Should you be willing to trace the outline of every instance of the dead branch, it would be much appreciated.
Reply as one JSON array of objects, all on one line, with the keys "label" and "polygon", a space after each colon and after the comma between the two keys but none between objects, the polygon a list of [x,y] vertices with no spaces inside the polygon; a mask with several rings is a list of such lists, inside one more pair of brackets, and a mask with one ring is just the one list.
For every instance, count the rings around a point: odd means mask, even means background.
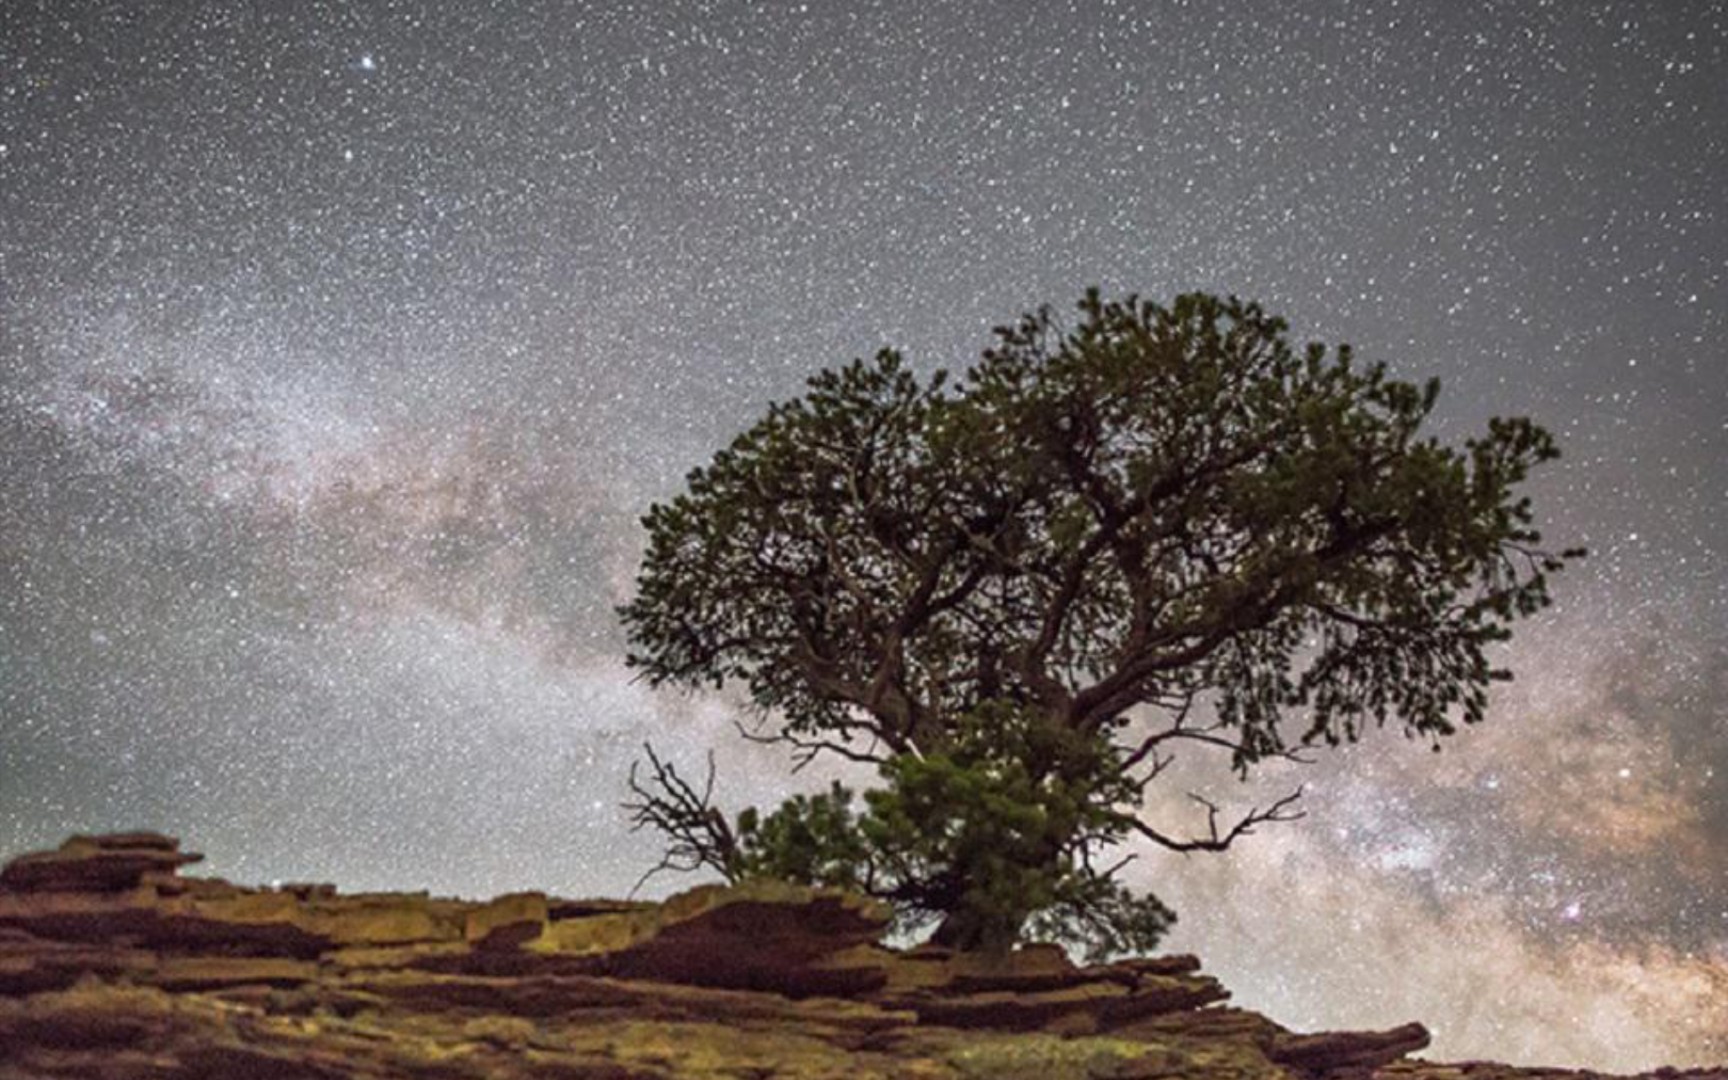
[{"label": "dead branch", "polygon": [[1190,797],[1208,809],[1208,831],[1206,836],[1185,840],[1178,840],[1166,835],[1137,819],[1129,819],[1130,825],[1142,835],[1169,850],[1181,852],[1206,851],[1224,851],[1239,837],[1251,834],[1258,825],[1266,823],[1295,821],[1305,817],[1305,812],[1289,810],[1301,798],[1304,789],[1299,787],[1296,791],[1277,800],[1266,810],[1252,809],[1226,832],[1221,833],[1218,822],[1220,811],[1219,806],[1192,792]]},{"label": "dead branch", "polygon": [[659,863],[644,873],[631,890],[632,897],[651,877],[665,870],[688,872],[707,866],[731,881],[736,880],[739,844],[723,813],[710,804],[716,769],[712,750],[707,754],[707,775],[700,793],[678,774],[674,765],[659,758],[649,742],[643,744],[653,776],[645,783],[637,778],[640,761],[632,763],[627,786],[638,799],[621,804],[630,814],[632,832],[649,825],[667,837],[667,847]]},{"label": "dead branch", "polygon": [[[1218,734],[1226,726],[1220,722],[1199,726],[1188,725],[1187,719],[1192,703],[1191,697],[1180,705],[1170,726],[1145,737],[1134,750],[1125,757],[1121,767],[1125,771],[1134,767],[1150,756],[1155,761],[1151,776],[1155,776],[1169,764],[1169,759],[1159,757],[1156,749],[1165,743],[1177,740],[1185,740],[1231,751],[1234,756],[1246,755],[1248,748],[1246,744]],[[1312,759],[1302,756],[1302,747],[1288,747],[1257,756],[1255,760],[1270,757],[1305,765],[1312,763]]]}]

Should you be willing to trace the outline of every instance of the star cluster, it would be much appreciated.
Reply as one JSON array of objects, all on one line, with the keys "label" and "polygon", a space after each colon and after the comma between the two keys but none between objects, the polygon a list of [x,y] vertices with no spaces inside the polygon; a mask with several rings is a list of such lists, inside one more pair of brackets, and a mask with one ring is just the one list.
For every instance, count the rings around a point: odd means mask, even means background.
[{"label": "star cluster", "polygon": [[[0,851],[44,847],[72,831],[152,826],[187,837],[219,875],[480,894],[519,888],[622,894],[654,860],[654,840],[625,831],[622,775],[646,737],[694,763],[713,744],[726,802],[768,802],[815,779],[734,738],[735,699],[654,694],[630,680],[612,607],[629,597],[646,506],[813,371],[892,344],[923,369],[967,365],[995,324],[1095,285],[1159,297],[1198,288],[1250,297],[1289,317],[1298,337],[1347,342],[1406,376],[1444,379],[1436,435],[1461,441],[1494,414],[1533,414],[1567,455],[1529,485],[1549,538],[1592,549],[1505,654],[1519,679],[1438,757],[1387,732],[1264,787],[1307,781],[1309,815],[1209,860],[1146,855],[1128,871],[1183,915],[1172,947],[1198,951],[1244,1003],[1306,1028],[1428,1021],[1438,1055],[1628,1068],[1728,1059],[1728,209],[1728,7],[1718,0],[1536,0],[841,2],[315,2],[14,0],[0,10]],[[1181,823],[1191,764],[1150,811]]]}]

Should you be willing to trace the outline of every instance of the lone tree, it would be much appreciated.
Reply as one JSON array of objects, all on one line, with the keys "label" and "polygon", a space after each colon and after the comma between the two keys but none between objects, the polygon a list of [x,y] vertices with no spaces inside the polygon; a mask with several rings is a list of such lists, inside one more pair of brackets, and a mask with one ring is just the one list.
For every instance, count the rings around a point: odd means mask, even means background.
[{"label": "lone tree", "polygon": [[646,515],[649,544],[634,600],[621,609],[637,666],[652,684],[743,685],[762,714],[749,737],[877,765],[884,783],[856,807],[844,786],[728,821],[699,789],[649,750],[650,776],[631,775],[636,822],[660,828],[671,840],[664,865],[846,886],[885,899],[910,920],[941,920],[935,939],[960,948],[1002,948],[1029,934],[1071,941],[1101,953],[1150,949],[1175,916],[1153,897],[1131,895],[1100,860],[1107,849],[1136,836],[1174,851],[1221,851],[1262,823],[1292,819],[1298,792],[1229,821],[1206,799],[1208,829],[1183,837],[1140,818],[1143,793],[1183,743],[1227,754],[1235,770],[1356,739],[1365,726],[1393,721],[1432,743],[1484,715],[1487,685],[1510,674],[1492,667],[1485,651],[1547,602],[1546,577],[1582,551],[1545,552],[1517,486],[1533,465],[1558,455],[1549,434],[1526,419],[1496,419],[1459,451],[1417,435],[1439,392],[1354,363],[1348,346],[1292,348],[1283,323],[1254,304],[1189,293],[1167,307],[1135,298],[1105,303],[1094,289],[1081,301],[1079,326],[1065,331],[1046,309],[996,331],[997,343],[961,379],[919,379],[893,350],[815,375],[804,398],[780,404],[689,478],[687,491]]}]

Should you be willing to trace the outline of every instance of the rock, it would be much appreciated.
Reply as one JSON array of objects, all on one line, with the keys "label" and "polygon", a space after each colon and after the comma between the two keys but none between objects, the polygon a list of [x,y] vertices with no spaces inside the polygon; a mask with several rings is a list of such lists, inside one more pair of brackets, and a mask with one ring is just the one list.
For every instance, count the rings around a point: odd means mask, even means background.
[{"label": "rock", "polygon": [[213,917],[197,913],[193,907],[179,900],[164,903],[149,890],[123,894],[54,892],[27,894],[0,893],[0,928],[13,928],[46,940],[96,943],[129,940],[139,947],[165,952],[196,952],[232,955],[269,955],[312,958],[330,946],[329,939],[305,930],[289,919],[246,919],[220,913]]},{"label": "rock", "polygon": [[152,984],[173,991],[194,991],[218,989],[241,985],[288,987],[312,983],[318,979],[319,969],[317,963],[270,957],[172,957],[165,959],[144,977]]},{"label": "rock", "polygon": [[1228,999],[1231,994],[1210,976],[1192,975],[1180,976],[1144,975],[1132,985],[1125,996],[1111,1001],[1101,1013],[1101,1020],[1107,1029],[1112,1030],[1130,1025],[1148,1018],[1173,1013],[1189,1013]]},{"label": "rock", "polygon": [[1309,1035],[1281,1034],[1274,1039],[1268,1055],[1275,1061],[1316,1075],[1346,1070],[1361,1070],[1377,1068],[1426,1047],[1430,1041],[1429,1031],[1419,1023],[1412,1023],[1383,1032],[1337,1032]]},{"label": "rock", "polygon": [[0,870],[0,890],[22,893],[47,892],[121,892],[138,888],[149,874],[172,877],[181,866],[202,861],[203,855],[178,852],[179,840],[152,833],[127,833],[98,836],[73,836],[56,851],[23,855]]},{"label": "rock", "polygon": [[329,899],[334,898],[337,894],[337,889],[334,884],[326,883],[284,883],[278,887],[276,891],[289,894],[302,901]]},{"label": "rock", "polygon": [[[1129,991],[1119,985],[1106,982],[1072,986],[1052,991],[1025,993],[998,991],[954,995],[924,991],[893,999],[892,1003],[916,1013],[920,1022],[973,1030],[1035,1031],[1057,1025],[1067,1033],[1096,1030],[1098,1017],[1114,1002],[1127,996]],[[1084,1016],[1089,1022],[1076,1024],[1075,1016]]]},{"label": "rock", "polygon": [[121,978],[149,969],[154,961],[151,953],[114,944],[72,944],[40,939],[16,929],[2,929],[0,933],[0,995],[26,995],[67,988],[86,976]]},{"label": "rock", "polygon": [[601,915],[651,911],[660,905],[650,901],[641,901],[606,899],[593,899],[573,900],[548,897],[548,917],[554,921],[584,918]]},{"label": "rock", "polygon": [[617,952],[643,940],[654,933],[659,920],[653,909],[636,910],[598,913],[590,916],[553,921],[528,947],[538,953],[574,957]]},{"label": "rock", "polygon": [[1132,987],[1112,978],[1069,978],[1054,990],[966,992],[966,979],[951,985],[935,985],[906,994],[888,996],[885,1000],[917,1013],[921,1021],[964,1028],[1019,1031],[1048,1030],[1069,1034],[1116,1031],[1149,1017],[1177,1011],[1198,1009],[1227,998],[1229,993],[1210,977],[1145,976]]},{"label": "rock", "polygon": [[540,936],[550,921],[547,900],[543,893],[527,892],[502,896],[467,912],[465,917],[464,938],[473,948],[486,950],[513,949]]},{"label": "rock", "polygon": [[[417,943],[408,945],[371,947],[367,946],[334,948],[323,953],[320,958],[325,965],[337,971],[419,969],[441,971],[440,962],[447,959],[454,960],[469,958],[474,952],[463,942],[444,943]],[[464,970],[460,964],[455,964],[448,970]]]},{"label": "rock", "polygon": [[286,1053],[274,1053],[243,1046],[219,1045],[197,1045],[189,1048],[178,1058],[182,1074],[189,1077],[228,1078],[244,1078],[248,1080],[342,1080],[355,1075],[338,1063],[325,1063]]},{"label": "rock", "polygon": [[1038,992],[1063,989],[1095,980],[1095,976],[1078,969],[1059,946],[1035,943],[1004,954],[951,954],[942,964],[947,980],[937,984],[962,993],[987,992]]},{"label": "rock", "polygon": [[1054,990],[1098,981],[1095,974],[1078,969],[1058,946],[1032,945],[1004,954],[971,954],[927,946],[901,953],[869,942],[837,952],[814,962],[823,970],[860,972],[859,985],[865,984],[861,972],[873,972],[869,980],[889,996],[924,990],[948,993],[1035,992]]},{"label": "rock", "polygon": [[1189,954],[1177,954],[1168,956],[1136,958],[1118,961],[1104,965],[1094,970],[1112,977],[1120,977],[1134,982],[1144,975],[1179,976],[1197,973],[1202,967],[1199,957]]},{"label": "rock", "polygon": [[268,956],[307,959],[315,958],[331,947],[331,939],[309,931],[291,921],[246,921],[196,915],[169,915],[141,929],[140,940],[141,945],[163,952],[178,953],[199,953],[239,956]]},{"label": "rock", "polygon": [[[1476,1063],[1447,1066],[1404,1058],[1428,1041],[1419,1024],[1384,1032],[1295,1035],[1260,1014],[1221,1005],[1229,994],[1189,956],[1156,957],[1081,968],[1055,947],[1031,946],[998,956],[884,947],[885,909],[845,893],[765,882],[697,888],[661,904],[562,899],[523,892],[480,903],[388,892],[345,897],[325,884],[256,889],[177,875],[188,860],[169,836],[76,837],[58,851],[13,861],[0,891],[0,1080],[79,1078],[174,1080],[681,1080],[698,1077],[860,1077],[989,1080],[1592,1080],[1583,1074]],[[1728,1080],[1728,1071],[1658,1074],[1647,1080]]]},{"label": "rock", "polygon": [[741,989],[770,989],[792,997],[861,992],[882,985],[882,974],[863,968],[824,968],[818,962],[836,953],[874,941],[885,931],[890,913],[873,902],[837,890],[808,888],[779,882],[759,881],[736,886],[705,886],[674,896],[654,911],[598,916],[594,919],[554,924],[558,929],[606,921],[587,945],[600,956],[593,970],[609,976]]},{"label": "rock", "polygon": [[322,897],[294,905],[295,913],[289,920],[341,946],[388,946],[424,942],[451,942],[463,940],[467,905],[434,900],[426,894],[374,893],[349,896]]},{"label": "rock", "polygon": [[877,1032],[912,1022],[912,1014],[889,1011],[872,1004],[833,999],[792,999],[774,993],[643,982],[590,976],[533,976],[522,978],[495,978],[402,971],[358,976],[345,981],[344,988],[419,1011],[444,1012],[454,1009],[476,1014],[539,1018],[589,1014],[594,1021],[625,1016],[656,1021],[706,1021],[733,1024],[786,1020],[857,1032]]},{"label": "rock", "polygon": [[1111,1032],[1119,1037],[1138,1038],[1157,1042],[1171,1039],[1248,1042],[1268,1051],[1273,1042],[1285,1029],[1260,1014],[1236,1008],[1214,1006],[1188,1011],[1165,1012],[1114,1027]]},{"label": "rock", "polygon": [[[1185,1077],[1252,1077],[1258,1074],[1234,1060],[1229,1071],[1199,1069],[1193,1057],[1177,1048],[1148,1046],[1111,1039],[1026,1035],[1010,1038],[974,1038],[959,1045],[935,1046],[931,1057],[956,1069],[961,1076],[986,1080],[1061,1080],[1065,1078],[1088,1078],[1092,1080],[1178,1080]],[[1262,1070],[1274,1068],[1264,1061],[1255,1062]]]}]

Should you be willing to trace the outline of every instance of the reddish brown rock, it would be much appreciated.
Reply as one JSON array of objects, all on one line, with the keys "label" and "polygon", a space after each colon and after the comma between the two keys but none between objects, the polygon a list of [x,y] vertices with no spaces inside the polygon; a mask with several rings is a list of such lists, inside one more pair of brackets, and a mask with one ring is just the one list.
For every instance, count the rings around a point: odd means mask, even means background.
[{"label": "reddish brown rock", "polygon": [[1097,980],[1073,963],[1062,948],[1054,945],[1029,945],[1001,955],[949,953],[942,962],[942,981],[931,984],[962,993],[1003,992],[1032,993],[1064,989]]},{"label": "reddish brown rock", "polygon": [[1231,994],[1211,976],[1199,975],[1170,976],[1160,975],[1145,975],[1133,984],[1125,996],[1110,1002],[1101,1012],[1100,1018],[1106,1030],[1116,1030],[1149,1018],[1178,1012],[1189,1013],[1226,1000]]},{"label": "reddish brown rock", "polygon": [[96,837],[76,836],[65,842],[58,851],[27,854],[13,861],[0,871],[0,890],[21,893],[50,892],[81,892],[114,893],[138,888],[149,874],[172,876],[182,866],[202,861],[203,855],[178,852],[179,840],[152,833],[128,833]]},{"label": "reddish brown rock", "polygon": [[544,1018],[598,1022],[630,1018],[663,1022],[698,1021],[732,1024],[784,1021],[858,1033],[879,1032],[914,1022],[912,1014],[891,1011],[866,1003],[820,998],[792,999],[780,994],[584,976],[534,976],[522,978],[493,978],[403,971],[356,976],[343,983],[343,989],[421,1012]]},{"label": "reddish brown rock", "polygon": [[1136,958],[1117,961],[1094,969],[1097,973],[1134,981],[1145,975],[1170,976],[1181,976],[1197,973],[1202,967],[1200,959],[1192,954],[1175,954],[1169,956]]},{"label": "reddish brown rock", "polygon": [[1375,1070],[1373,1075],[1378,1080],[1728,1080],[1728,1068],[1704,1068],[1682,1069],[1663,1067],[1631,1078],[1615,1077],[1587,1070],[1519,1067],[1492,1062],[1472,1062],[1441,1064],[1409,1059],[1404,1059]]},{"label": "reddish brown rock", "polygon": [[0,892],[0,927],[19,930],[39,938],[67,942],[100,943],[127,940],[142,948],[165,952],[313,958],[331,946],[330,939],[302,928],[290,919],[255,919],[203,914],[182,899],[164,900],[150,890],[122,894],[55,892],[17,894]]},{"label": "reddish brown rock", "polygon": [[[792,997],[861,993],[882,986],[884,975],[866,968],[825,968],[819,962],[837,953],[877,940],[886,928],[890,914],[878,904],[836,890],[807,888],[776,882],[755,882],[737,887],[704,886],[673,897],[652,912],[604,916],[582,921],[594,923],[602,947],[595,949],[594,973],[616,977],[685,983],[698,986],[772,990]],[[566,932],[558,940],[567,948],[578,924],[568,921],[557,925]]]},{"label": "reddish brown rock", "polygon": [[1274,1039],[1268,1055],[1275,1061],[1315,1074],[1374,1069],[1427,1047],[1430,1041],[1430,1033],[1420,1023],[1411,1023],[1384,1032],[1334,1032],[1310,1035],[1281,1034]]},{"label": "reddish brown rock", "polygon": [[142,980],[171,991],[198,991],[250,985],[278,987],[302,986],[317,981],[320,969],[316,963],[271,957],[169,957],[141,976]]},{"label": "reddish brown rock", "polygon": [[512,950],[539,937],[549,922],[547,898],[543,893],[527,892],[502,896],[468,911],[465,916],[464,939],[474,948],[484,950]]},{"label": "reddish brown rock", "polygon": [[1161,1041],[1174,1038],[1188,1040],[1246,1042],[1268,1051],[1278,1036],[1286,1033],[1284,1028],[1258,1013],[1231,1007],[1212,1006],[1190,1011],[1167,1012],[1143,1018],[1113,1029],[1112,1034],[1122,1037]]},{"label": "reddish brown rock", "polygon": [[[285,920],[328,939],[338,946],[359,947],[411,945],[417,943],[462,942],[467,912],[476,905],[435,899],[426,894],[370,893],[347,896],[323,896],[300,903],[285,894],[272,894],[276,899],[289,901]],[[217,914],[207,907],[205,913]]]},{"label": "reddish brown rock", "polygon": [[0,929],[0,995],[25,995],[68,988],[85,976],[116,978],[127,977],[150,968],[153,954],[121,945],[68,943],[42,939],[15,929]]},{"label": "reddish brown rock", "polygon": [[[341,895],[329,885],[252,889],[177,873],[189,859],[168,836],[77,837],[58,851],[13,862],[0,889],[0,1080],[143,1080],[407,1080],[681,1080],[688,1077],[974,1080],[985,1077],[1252,1080],[1590,1080],[1589,1075],[1471,1063],[1449,1067],[1405,1058],[1428,1041],[1419,1024],[1384,1032],[1295,1035],[1259,1014],[1219,1005],[1229,994],[1188,955],[1079,967],[1053,946],[1029,946],[998,957],[882,946],[888,912],[853,895],[766,882],[696,889],[661,904],[564,900],[526,892],[477,903],[412,894]],[[1648,1080],[1728,1080],[1728,1073],[1699,1070]]]},{"label": "reddish brown rock", "polygon": [[336,897],[338,893],[337,887],[330,883],[305,883],[296,882],[279,885],[275,891],[290,894],[302,901],[329,899]]},{"label": "reddish brown rock", "polygon": [[922,1022],[963,1028],[1018,1031],[1055,1030],[1068,1034],[1115,1031],[1147,1018],[1171,1012],[1194,1010],[1228,998],[1228,992],[1210,977],[1148,976],[1132,987],[1110,978],[1071,981],[1054,990],[966,992],[963,985],[930,988],[885,999],[897,1006],[916,1012]]},{"label": "reddish brown rock", "polygon": [[[1114,983],[1090,983],[1046,992],[1018,993],[1002,991],[952,995],[926,991],[893,999],[893,1004],[915,1013],[922,1023],[976,1030],[1035,1031],[1057,1026],[1070,1033],[1098,1030],[1097,1018],[1114,1002],[1127,996],[1128,991]],[[1075,1024],[1076,1016],[1085,1016],[1091,1023]]]},{"label": "reddish brown rock", "polygon": [[548,897],[548,916],[551,921],[559,921],[586,918],[595,916],[637,913],[651,911],[659,906],[656,902],[594,898],[576,900]]}]

